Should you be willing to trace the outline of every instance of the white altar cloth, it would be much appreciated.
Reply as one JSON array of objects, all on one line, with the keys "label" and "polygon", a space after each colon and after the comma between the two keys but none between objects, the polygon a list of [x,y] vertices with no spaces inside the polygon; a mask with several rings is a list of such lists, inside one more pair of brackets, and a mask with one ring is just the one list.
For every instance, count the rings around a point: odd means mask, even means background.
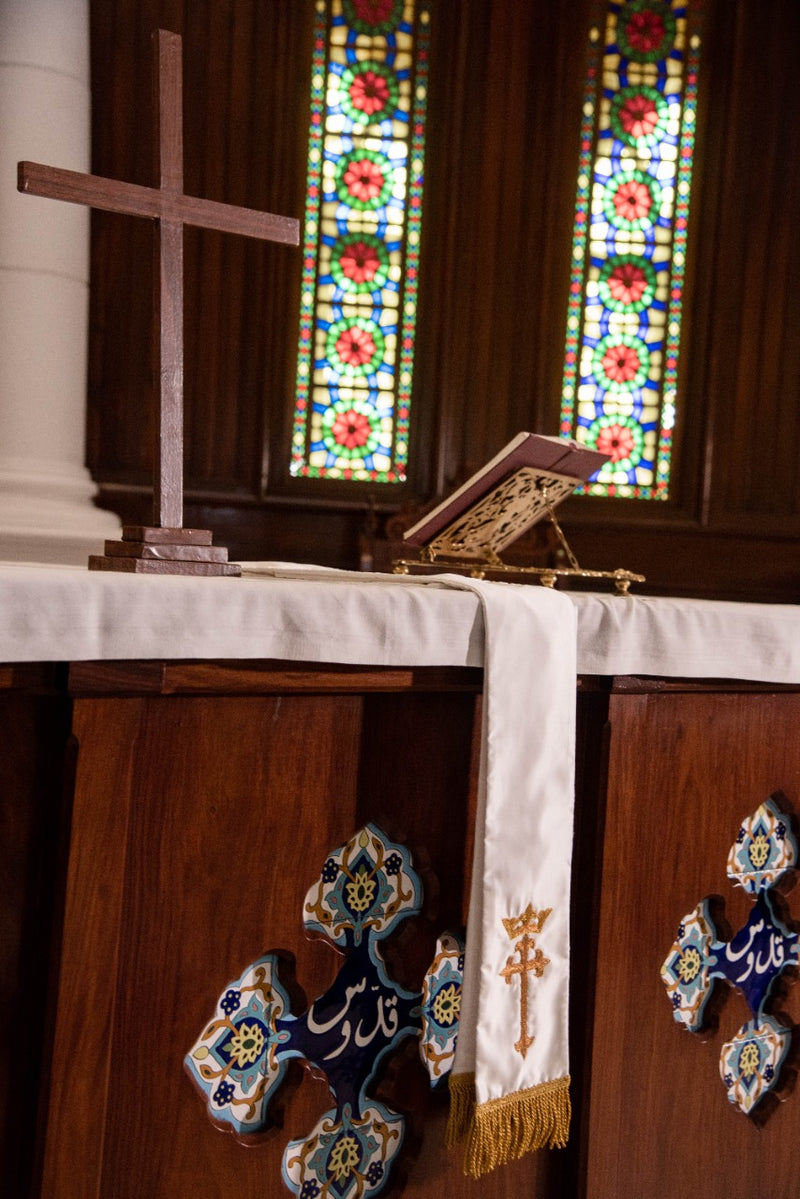
[{"label": "white altar cloth", "polygon": [[[480,603],[475,595],[411,577],[318,571],[289,567],[284,578],[263,572],[236,579],[129,575],[87,571],[81,567],[0,563],[0,662],[135,659],[271,658],[348,664],[481,666],[483,662],[483,627]],[[738,603],[668,598],[567,593],[578,614],[577,670],[579,674],[612,675],[638,674],[690,678],[726,678],[787,684],[800,683],[800,606]]]}]

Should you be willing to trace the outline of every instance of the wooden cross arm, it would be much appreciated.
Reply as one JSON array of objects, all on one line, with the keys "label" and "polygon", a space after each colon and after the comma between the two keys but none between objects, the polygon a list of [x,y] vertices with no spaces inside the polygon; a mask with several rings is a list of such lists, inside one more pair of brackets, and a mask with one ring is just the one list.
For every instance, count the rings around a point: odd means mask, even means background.
[{"label": "wooden cross arm", "polygon": [[167,190],[116,181],[37,163],[23,161],[18,164],[18,190],[29,194],[57,199],[130,215],[176,222],[292,245],[299,245],[299,220],[198,198]]}]

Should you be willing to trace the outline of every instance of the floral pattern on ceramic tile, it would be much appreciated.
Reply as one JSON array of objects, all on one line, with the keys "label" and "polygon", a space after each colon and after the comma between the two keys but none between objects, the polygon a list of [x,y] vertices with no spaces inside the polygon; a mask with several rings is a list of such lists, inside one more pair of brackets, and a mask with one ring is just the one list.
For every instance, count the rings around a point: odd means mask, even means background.
[{"label": "floral pattern on ceramic tile", "polygon": [[736,840],[730,850],[727,866],[728,878],[752,894],[775,886],[786,871],[795,867],[797,862],[797,843],[784,816],[771,797],[742,822]]},{"label": "floral pattern on ceramic tile", "polygon": [[275,976],[277,961],[274,955],[265,955],[248,968],[239,979],[227,986],[218,1000],[214,1016],[185,1058],[185,1064],[191,1076],[206,1095],[209,1109],[214,1119],[228,1124],[239,1134],[261,1130],[266,1122],[269,1099],[281,1082],[287,1068],[279,1050],[288,1043],[288,1034],[277,1027],[278,1020],[288,1007],[288,997]]},{"label": "floral pattern on ceramic tile", "polygon": [[340,1113],[332,1109],[323,1115],[308,1138],[290,1142],[285,1152],[282,1166],[284,1183],[302,1199],[332,1199],[352,1195],[363,1197],[378,1193],[387,1182],[391,1163],[402,1145],[404,1128],[404,1119],[375,1100],[364,1108],[360,1118],[355,1118],[348,1104]]},{"label": "floral pattern on ceramic tile", "polygon": [[308,930],[321,932],[343,949],[359,945],[366,934],[379,939],[388,936],[403,918],[420,911],[422,892],[420,879],[411,866],[408,852],[399,846],[388,846],[379,831],[368,825],[325,861],[319,880],[308,891],[304,905],[304,922]]},{"label": "floral pattern on ceramic tile", "polygon": [[420,1054],[433,1087],[444,1083],[452,1068],[457,1041],[460,1017],[464,962],[464,938],[446,932],[437,941],[435,958],[424,978],[422,990],[422,1034],[420,1040]]},{"label": "floral pattern on ceramic tile", "polygon": [[720,1073],[730,1102],[748,1115],[773,1085],[778,1076],[790,1044],[791,1032],[766,1016],[760,1023],[755,1020],[747,1022],[737,1033],[732,1040],[724,1045],[720,1057]]},{"label": "floral pattern on ceramic tile", "polygon": [[708,900],[703,900],[680,923],[675,941],[661,969],[661,976],[671,1002],[674,1019],[694,1032],[702,1027],[703,1016],[712,988],[709,977],[715,958],[710,950],[716,935],[710,916]]}]

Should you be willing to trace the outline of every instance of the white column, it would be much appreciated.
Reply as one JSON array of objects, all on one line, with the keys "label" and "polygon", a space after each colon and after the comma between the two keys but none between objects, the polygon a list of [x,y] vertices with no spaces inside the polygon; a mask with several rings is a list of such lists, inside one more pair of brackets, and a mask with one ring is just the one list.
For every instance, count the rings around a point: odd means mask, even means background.
[{"label": "white column", "polygon": [[104,537],[119,537],[118,518],[93,506],[94,486],[85,465],[86,381],[88,321],[89,211],[83,207],[17,192],[17,162],[24,159],[81,171],[90,169],[89,0],[0,0],[0,358],[0,559],[85,564],[88,552],[101,552]]}]

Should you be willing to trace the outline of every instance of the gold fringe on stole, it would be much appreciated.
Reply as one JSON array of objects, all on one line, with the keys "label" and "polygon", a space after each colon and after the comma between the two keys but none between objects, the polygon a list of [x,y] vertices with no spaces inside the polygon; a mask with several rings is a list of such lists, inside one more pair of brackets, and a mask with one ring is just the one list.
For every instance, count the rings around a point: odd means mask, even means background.
[{"label": "gold fringe on stole", "polygon": [[476,1177],[540,1148],[561,1148],[567,1144],[571,1115],[569,1088],[569,1075],[474,1107],[470,1123],[464,1161],[464,1174]]},{"label": "gold fringe on stole", "polygon": [[467,1135],[474,1121],[476,1101],[475,1096],[475,1074],[470,1072],[456,1075],[450,1074],[448,1084],[450,1099],[450,1108],[445,1140],[446,1147],[451,1148]]}]

